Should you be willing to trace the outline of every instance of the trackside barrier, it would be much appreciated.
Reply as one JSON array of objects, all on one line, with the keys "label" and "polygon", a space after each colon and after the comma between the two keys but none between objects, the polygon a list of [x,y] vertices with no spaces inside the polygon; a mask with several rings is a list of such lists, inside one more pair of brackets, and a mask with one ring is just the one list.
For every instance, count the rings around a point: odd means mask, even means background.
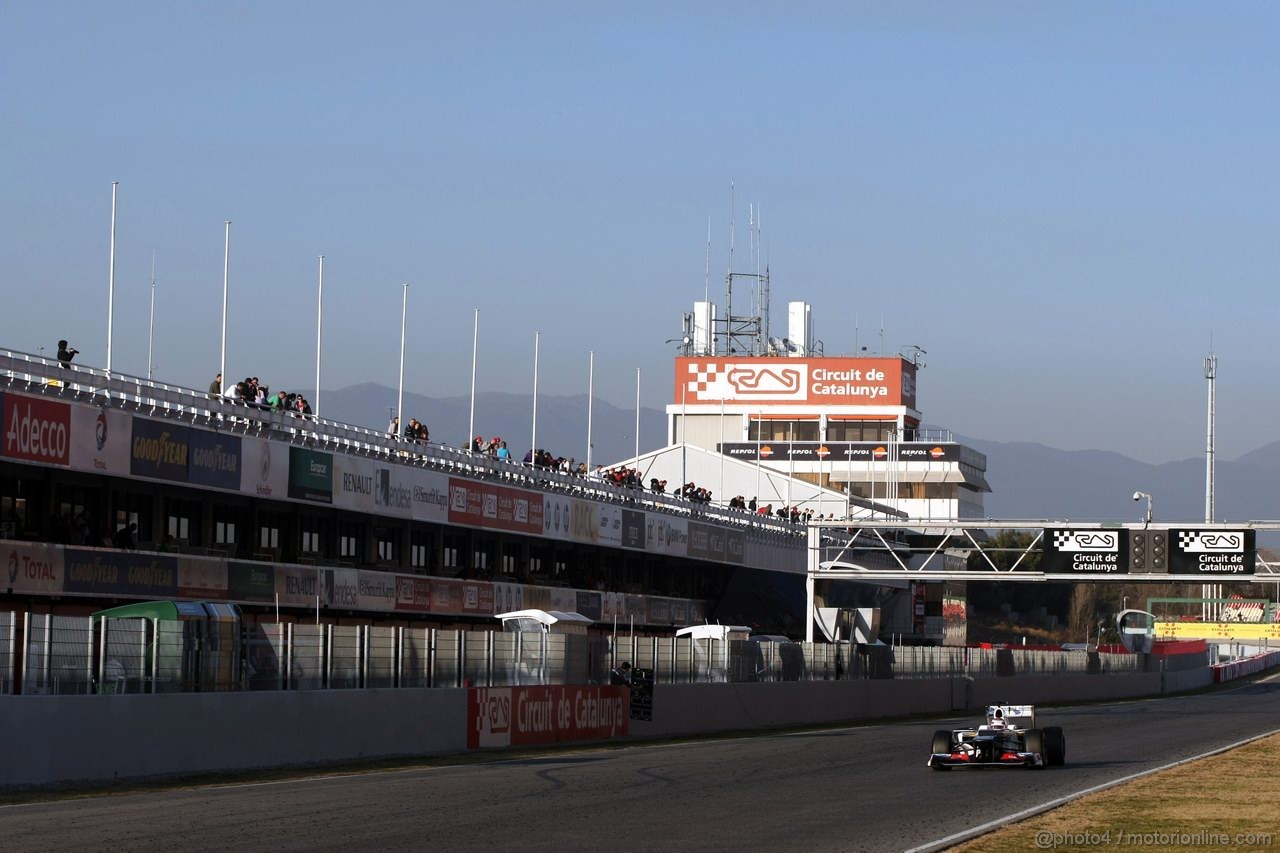
[{"label": "trackside barrier", "polygon": [[1280,665],[1280,651],[1260,654],[1222,664],[1215,664],[1210,666],[1214,683],[1222,683],[1249,675],[1258,673]]},{"label": "trackside barrier", "polygon": [[[946,647],[903,647],[707,639],[444,630],[427,628],[270,623],[242,626],[228,622],[176,622],[147,618],[102,618],[95,628],[90,618],[0,613],[0,692],[31,694],[106,694],[440,687],[487,687],[604,684],[622,663],[653,671],[656,683],[688,684],[1068,675],[1098,675],[1144,672],[1145,657],[1140,655]],[[1225,680],[1280,664],[1280,652],[1215,667],[1215,680]]]}]

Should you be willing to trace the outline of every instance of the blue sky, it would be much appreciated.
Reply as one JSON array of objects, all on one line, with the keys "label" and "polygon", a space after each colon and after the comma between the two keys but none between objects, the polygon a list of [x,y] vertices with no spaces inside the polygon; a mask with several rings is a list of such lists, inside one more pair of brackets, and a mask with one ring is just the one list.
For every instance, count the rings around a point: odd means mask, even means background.
[{"label": "blue sky", "polygon": [[300,388],[314,384],[316,256],[326,255],[324,388],[397,380],[402,282],[410,283],[407,389],[434,397],[469,393],[473,310],[480,308],[480,390],[530,393],[535,333],[541,333],[539,393],[586,393],[588,352],[596,352],[596,395],[629,409],[639,367],[645,406],[668,402],[679,316],[703,295],[707,224],[711,220],[711,298],[723,305],[732,182],[736,185],[737,269],[748,268],[748,204],[761,208],[776,319],[791,299],[809,300],[828,355],[871,346],[895,352],[910,343],[928,350],[918,395],[926,420],[977,438],[1111,449],[1154,463],[1201,455],[1206,440],[1203,359],[1212,341],[1219,358],[1217,449],[1227,459],[1273,441],[1280,410],[1274,385],[1277,179],[1280,8],[1264,3],[804,3],[625,3],[0,2],[0,293],[0,346],[33,352],[68,337],[91,365],[105,362],[110,181],[120,180],[113,359],[116,369],[145,375],[152,250],[156,251],[156,377],[204,388],[219,360],[224,219],[233,219],[228,373]]}]

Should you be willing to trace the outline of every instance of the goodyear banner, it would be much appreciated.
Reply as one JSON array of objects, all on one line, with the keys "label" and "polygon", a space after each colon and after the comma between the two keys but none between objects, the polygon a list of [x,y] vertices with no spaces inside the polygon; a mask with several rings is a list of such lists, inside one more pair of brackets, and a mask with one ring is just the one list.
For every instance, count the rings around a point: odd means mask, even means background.
[{"label": "goodyear banner", "polygon": [[178,568],[176,558],[162,555],[92,549],[67,548],[65,552],[66,567],[63,588],[66,593],[127,596],[147,598],[174,598],[177,593]]},{"label": "goodyear banner", "polygon": [[190,427],[160,421],[156,421],[134,416],[131,445],[130,470],[131,475],[178,482],[187,482],[188,476],[189,441]]},{"label": "goodyear banner", "polygon": [[235,492],[241,490],[242,472],[241,437],[193,428],[189,436],[188,482]]},{"label": "goodyear banner", "polygon": [[481,688],[468,690],[468,721],[467,743],[469,748],[493,748],[606,739],[625,736],[629,733],[630,711],[629,705],[630,691],[627,686],[541,686],[535,687]]}]

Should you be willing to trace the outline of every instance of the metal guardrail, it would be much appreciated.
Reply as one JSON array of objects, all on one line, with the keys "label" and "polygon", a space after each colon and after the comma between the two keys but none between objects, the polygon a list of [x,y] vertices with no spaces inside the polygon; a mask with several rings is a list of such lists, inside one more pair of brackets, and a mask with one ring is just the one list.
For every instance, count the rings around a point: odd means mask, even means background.
[{"label": "metal guardrail", "polygon": [[87,617],[0,613],[0,689],[7,694],[89,694],[544,685],[608,683],[611,670],[625,661],[637,668],[652,670],[658,683],[724,683],[861,679],[911,679],[996,676],[1129,673],[1143,671],[1144,657],[1137,655],[935,647],[862,646],[660,637],[541,634],[362,625],[356,626],[273,623],[243,626],[234,622],[177,622],[138,618],[93,620]]},{"label": "metal guardrail", "polygon": [[166,417],[231,433],[253,435],[331,451],[382,457],[388,461],[441,469],[460,475],[489,480],[498,479],[531,489],[572,493],[609,502],[618,502],[725,523],[792,538],[805,532],[805,524],[794,524],[781,518],[690,501],[675,495],[656,495],[643,488],[618,487],[586,476],[530,466],[515,460],[504,460],[438,443],[411,441],[377,430],[301,414],[265,409],[223,397],[213,398],[204,392],[84,365],[63,366],[59,361],[0,347],[0,384],[28,393],[119,408],[147,416]]}]

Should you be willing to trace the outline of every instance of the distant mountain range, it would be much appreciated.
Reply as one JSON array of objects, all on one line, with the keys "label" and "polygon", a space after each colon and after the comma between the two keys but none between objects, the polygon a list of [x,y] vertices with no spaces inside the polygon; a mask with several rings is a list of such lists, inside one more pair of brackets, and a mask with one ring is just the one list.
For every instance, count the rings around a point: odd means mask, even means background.
[{"label": "distant mountain range", "polygon": [[[1065,451],[1030,442],[999,443],[960,437],[959,441],[988,455],[988,479],[993,491],[984,499],[988,516],[1001,519],[1066,518],[1077,520],[1139,521],[1145,515],[1146,501],[1133,502],[1135,491],[1152,495],[1153,521],[1203,521],[1205,514],[1206,468],[1204,456],[1156,465],[1140,462],[1111,451]],[[1232,460],[1215,459],[1214,516],[1217,521],[1280,519],[1280,440]]]},{"label": "distant mountain range", "polygon": [[[567,396],[538,396],[537,446],[555,455],[586,462],[587,446],[588,397],[584,395]],[[506,440],[513,457],[521,460],[530,447],[533,430],[533,395],[476,393],[474,430],[487,440],[496,436]],[[325,390],[319,400],[321,417],[379,430],[386,428],[397,402],[397,389],[366,382],[335,391]],[[471,414],[471,397],[432,398],[406,392],[404,399],[405,422],[414,417],[428,426],[432,441],[458,447],[468,443]],[[606,465],[635,456],[636,411],[620,409],[597,397],[591,407],[592,460]],[[642,453],[665,445],[666,420],[664,411],[640,408],[640,449]],[[305,390],[301,393],[314,400],[312,392]]]},{"label": "distant mountain range", "polygon": [[[1050,519],[1137,521],[1145,515],[1146,501],[1133,502],[1134,491],[1153,495],[1153,518],[1159,522],[1203,520],[1205,504],[1205,462],[1203,456],[1157,465],[1141,462],[1107,450],[1066,451],[1031,442],[994,442],[958,436],[960,441],[988,456],[987,478],[994,491],[984,497],[988,517],[1007,520]],[[1229,461],[1219,456],[1215,464],[1215,517],[1220,520],[1280,519],[1280,440]],[[538,398],[537,444],[551,453],[586,461],[588,397],[547,395]],[[514,457],[521,459],[529,448],[533,424],[532,396],[482,392],[476,396],[475,431],[487,439],[496,436],[506,439]],[[383,430],[396,403],[397,389],[367,383],[322,393],[321,414],[326,418]],[[592,460],[607,465],[634,456],[636,413],[596,398],[592,410]],[[471,397],[432,398],[405,393],[404,412],[428,424],[433,441],[462,446],[468,439]],[[647,452],[666,445],[666,416],[660,409],[640,409],[640,452]]]}]

